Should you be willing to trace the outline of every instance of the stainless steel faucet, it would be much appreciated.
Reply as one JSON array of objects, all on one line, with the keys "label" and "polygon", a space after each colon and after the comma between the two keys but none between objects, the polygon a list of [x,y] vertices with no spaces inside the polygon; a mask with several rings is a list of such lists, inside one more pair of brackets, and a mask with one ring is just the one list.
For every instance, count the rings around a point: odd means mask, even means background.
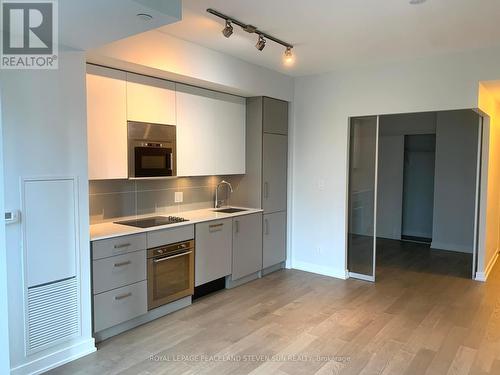
[{"label": "stainless steel faucet", "polygon": [[[219,182],[215,190],[215,205],[214,203],[215,208],[219,208],[221,207],[224,200],[219,200],[218,197],[218,191],[220,186],[223,185],[227,185],[228,188],[231,193],[233,193],[233,189],[232,184],[224,180],[220,181],[222,182]],[[226,194],[226,195],[226,201],[228,198],[229,193]]]}]

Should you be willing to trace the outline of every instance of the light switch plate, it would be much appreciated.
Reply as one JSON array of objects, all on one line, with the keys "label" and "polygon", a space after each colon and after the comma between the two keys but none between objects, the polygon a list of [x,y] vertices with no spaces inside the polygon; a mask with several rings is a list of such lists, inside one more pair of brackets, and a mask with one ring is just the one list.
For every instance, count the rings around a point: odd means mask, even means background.
[{"label": "light switch plate", "polygon": [[183,201],[183,192],[175,192],[174,198],[174,202],[177,203],[182,203]]},{"label": "light switch plate", "polygon": [[10,224],[17,223],[20,219],[20,211],[18,210],[10,210],[5,212],[5,222],[6,224]]}]

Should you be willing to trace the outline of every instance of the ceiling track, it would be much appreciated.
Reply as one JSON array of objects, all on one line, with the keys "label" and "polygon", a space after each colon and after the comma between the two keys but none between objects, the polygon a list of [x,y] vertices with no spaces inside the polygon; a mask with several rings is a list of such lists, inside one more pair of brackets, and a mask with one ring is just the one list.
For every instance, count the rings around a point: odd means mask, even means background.
[{"label": "ceiling track", "polygon": [[230,22],[241,27],[245,31],[249,33],[253,33],[272,41],[283,46],[287,48],[293,48],[293,45],[266,33],[260,30],[256,27],[250,24],[246,24],[232,17],[226,15],[215,10],[209,7],[206,11],[211,14]]}]

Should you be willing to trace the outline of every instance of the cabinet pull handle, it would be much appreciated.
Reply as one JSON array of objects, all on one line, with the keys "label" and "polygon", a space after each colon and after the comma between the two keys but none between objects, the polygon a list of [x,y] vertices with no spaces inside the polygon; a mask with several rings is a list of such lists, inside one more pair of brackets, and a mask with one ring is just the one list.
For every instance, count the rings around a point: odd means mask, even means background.
[{"label": "cabinet pull handle", "polygon": [[171,259],[183,256],[188,255],[192,253],[192,251],[187,251],[189,252],[183,252],[183,253],[165,257],[156,259],[153,260],[154,263],[158,263]]},{"label": "cabinet pull handle", "polygon": [[125,244],[120,244],[114,245],[115,250],[116,249],[120,249],[131,246],[131,243],[123,243]]},{"label": "cabinet pull handle", "polygon": [[119,295],[114,297],[115,300],[121,300],[129,297],[133,294],[130,292],[125,294]]},{"label": "cabinet pull handle", "polygon": [[239,222],[237,219],[235,222],[235,233],[239,233]]},{"label": "cabinet pull handle", "polygon": [[269,184],[268,182],[264,182],[264,196],[266,199],[269,198]]},{"label": "cabinet pull handle", "polygon": [[219,223],[217,224],[213,224],[209,225],[209,232],[214,232],[222,230],[222,228],[224,224],[225,223]]},{"label": "cabinet pull handle", "polygon": [[127,261],[116,263],[114,263],[114,267],[120,267],[131,264],[131,261],[129,260]]},{"label": "cabinet pull handle", "polygon": [[269,235],[269,224],[268,219],[265,219],[265,235]]}]

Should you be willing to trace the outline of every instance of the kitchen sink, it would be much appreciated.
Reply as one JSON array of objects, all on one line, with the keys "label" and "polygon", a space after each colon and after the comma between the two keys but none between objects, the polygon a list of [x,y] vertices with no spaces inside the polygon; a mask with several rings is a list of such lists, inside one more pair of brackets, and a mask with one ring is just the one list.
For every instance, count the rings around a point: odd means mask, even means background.
[{"label": "kitchen sink", "polygon": [[231,207],[227,208],[217,209],[213,210],[214,212],[229,213],[235,213],[245,211],[247,211],[247,209],[238,208],[234,208]]}]

